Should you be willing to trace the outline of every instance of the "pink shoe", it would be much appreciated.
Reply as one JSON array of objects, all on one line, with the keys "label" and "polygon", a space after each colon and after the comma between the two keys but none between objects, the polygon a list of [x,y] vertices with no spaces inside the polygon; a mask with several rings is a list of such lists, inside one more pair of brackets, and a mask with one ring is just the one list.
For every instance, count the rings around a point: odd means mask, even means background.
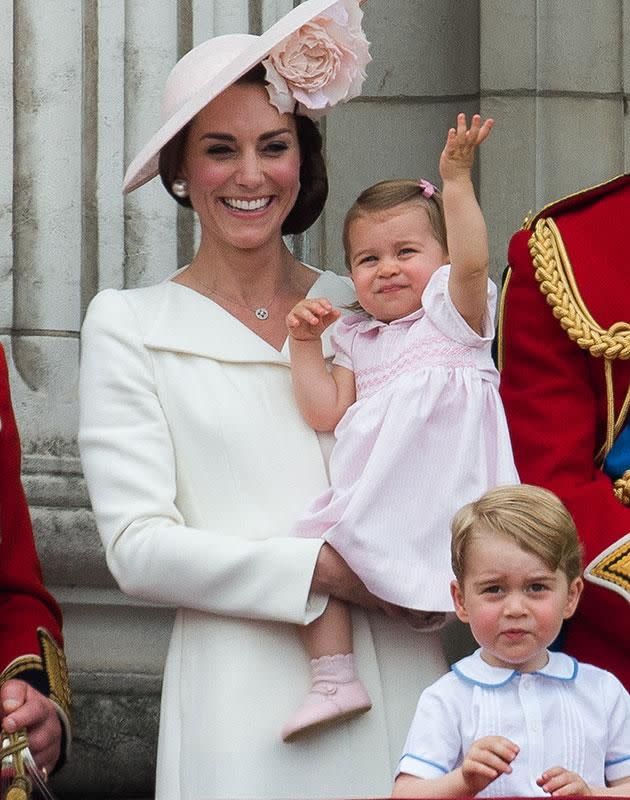
[{"label": "pink shoe", "polygon": [[325,656],[311,661],[313,684],[304,701],[284,726],[281,733],[282,739],[288,742],[338,721],[346,720],[365,712],[371,708],[372,704],[368,693],[356,674],[353,654]]}]

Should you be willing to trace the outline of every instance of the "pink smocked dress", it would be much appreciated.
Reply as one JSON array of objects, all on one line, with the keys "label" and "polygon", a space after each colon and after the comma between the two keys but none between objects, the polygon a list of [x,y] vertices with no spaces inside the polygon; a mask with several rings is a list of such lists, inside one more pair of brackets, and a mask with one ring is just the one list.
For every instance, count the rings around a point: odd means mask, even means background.
[{"label": "pink smocked dress", "polygon": [[340,318],[333,333],[335,363],[354,371],[357,397],[335,429],[336,442],[330,460],[330,488],[314,502],[296,526],[296,535],[323,537],[338,551],[373,594],[402,607],[427,611],[451,611],[450,522],[457,509],[496,485],[518,482],[505,415],[498,392],[499,376],[491,358],[496,287],[489,281],[483,337],[472,330],[454,307],[448,292],[448,264],[434,272],[423,293],[421,310],[387,324],[360,313]]}]

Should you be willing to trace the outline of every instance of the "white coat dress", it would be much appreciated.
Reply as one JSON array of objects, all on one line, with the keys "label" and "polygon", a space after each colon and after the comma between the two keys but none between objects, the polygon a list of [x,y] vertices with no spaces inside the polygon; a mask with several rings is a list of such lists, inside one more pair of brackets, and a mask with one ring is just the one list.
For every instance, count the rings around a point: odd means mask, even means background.
[{"label": "white coat dress", "polygon": [[[323,798],[389,796],[394,772],[420,691],[446,670],[438,635],[420,633],[377,612],[353,611],[355,650],[361,675],[375,704],[367,714],[292,744],[281,742],[280,727],[302,698],[308,684],[308,660],[294,628],[319,616],[327,598],[308,594],[321,540],[290,537],[291,528],[308,503],[326,488],[331,435],[318,436],[303,420],[293,400],[288,345],[279,353],[215,303],[191,289],[168,280],[150,288],[100,292],[89,307],[82,333],[80,453],[94,511],[110,569],[123,590],[134,597],[178,607],[168,652],[163,685],[157,771],[156,800],[200,800],[204,798]],[[329,297],[336,306],[353,300],[348,282],[329,271],[319,275],[309,295]],[[328,335],[323,340],[326,356],[333,356]]]}]

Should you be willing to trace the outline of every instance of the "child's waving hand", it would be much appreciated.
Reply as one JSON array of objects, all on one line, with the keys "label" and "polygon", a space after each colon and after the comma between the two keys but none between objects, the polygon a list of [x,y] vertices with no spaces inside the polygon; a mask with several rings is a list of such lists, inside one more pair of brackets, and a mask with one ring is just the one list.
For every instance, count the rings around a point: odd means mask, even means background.
[{"label": "child's waving hand", "polygon": [[456,128],[450,128],[447,135],[447,140],[440,158],[439,169],[443,181],[454,180],[461,176],[468,177],[474,161],[475,149],[489,136],[495,121],[489,117],[482,123],[480,115],[476,114],[472,116],[470,128],[467,128],[467,122],[465,113],[458,113]]},{"label": "child's waving hand", "polygon": [[305,298],[296,304],[286,317],[286,324],[289,335],[294,339],[302,341],[313,341],[320,338],[324,330],[340,317],[340,311],[334,308],[326,298]]}]

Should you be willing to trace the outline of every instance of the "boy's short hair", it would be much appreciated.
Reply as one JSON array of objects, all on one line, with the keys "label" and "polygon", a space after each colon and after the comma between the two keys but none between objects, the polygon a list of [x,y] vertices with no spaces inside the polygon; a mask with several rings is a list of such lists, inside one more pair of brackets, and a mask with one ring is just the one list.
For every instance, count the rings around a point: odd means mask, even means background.
[{"label": "boy's short hair", "polygon": [[451,559],[453,571],[458,581],[462,581],[465,574],[466,550],[471,537],[484,531],[502,534],[514,541],[521,548],[536,555],[552,570],[560,569],[570,582],[582,574],[582,549],[573,519],[564,505],[556,495],[543,488],[527,484],[499,486],[487,492],[477,500],[466,505],[459,510],[452,521]]}]

